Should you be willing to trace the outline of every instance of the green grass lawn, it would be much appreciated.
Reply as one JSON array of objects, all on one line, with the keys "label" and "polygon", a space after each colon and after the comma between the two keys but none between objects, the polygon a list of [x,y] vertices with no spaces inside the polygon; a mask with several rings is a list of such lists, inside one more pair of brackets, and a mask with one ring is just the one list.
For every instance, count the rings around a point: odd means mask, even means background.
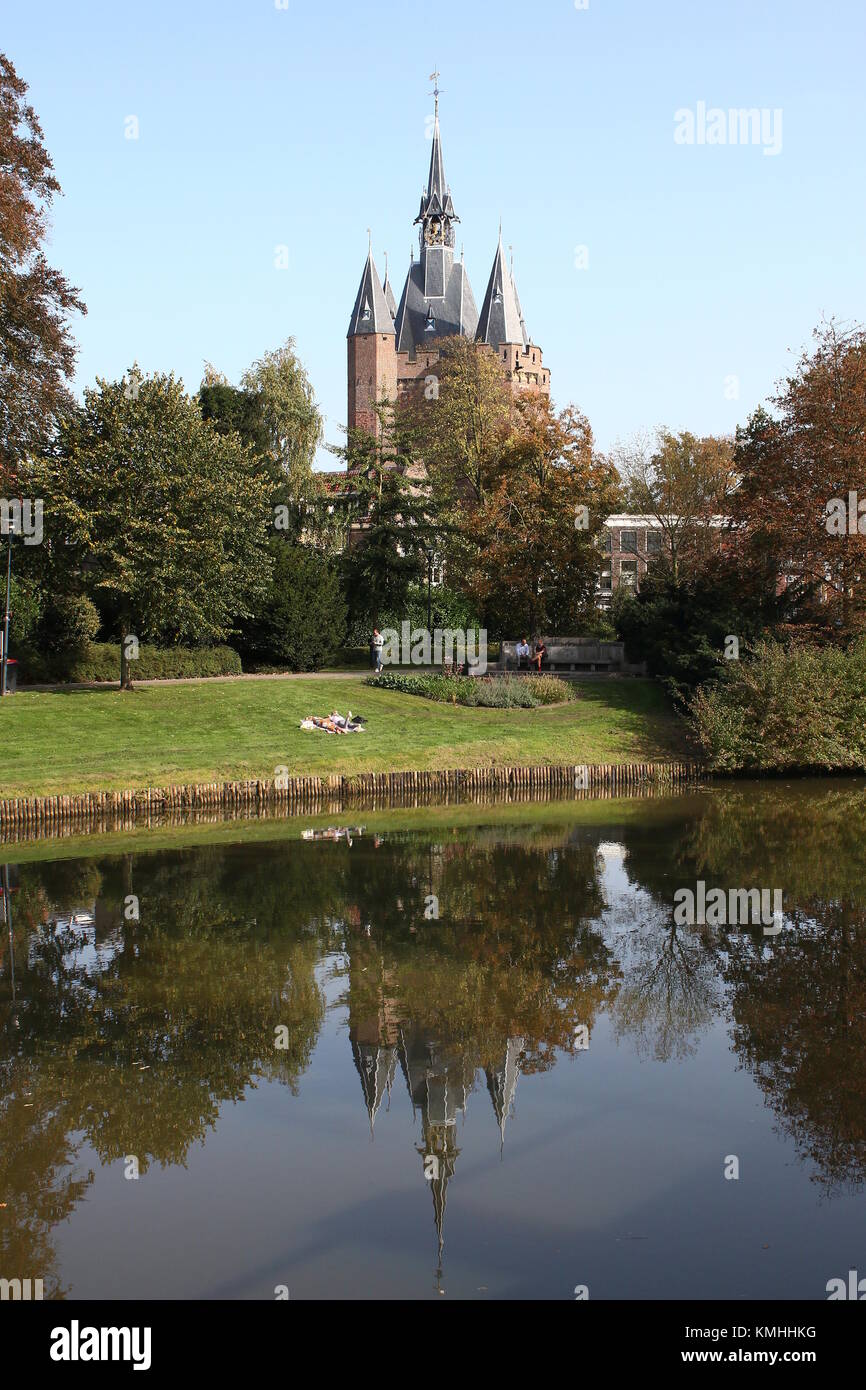
[{"label": "green grass lawn", "polygon": [[[146,685],[127,695],[113,689],[22,692],[0,703],[1,754],[0,797],[104,790],[272,776],[278,764],[297,775],[480,766],[493,764],[600,763],[643,761],[681,757],[686,752],[680,725],[657,686],[643,679],[579,684],[575,703],[529,710],[497,710],[444,706],[413,696],[368,687],[358,679],[272,680]],[[302,717],[350,708],[369,720],[365,733],[340,737],[299,730]]]}]

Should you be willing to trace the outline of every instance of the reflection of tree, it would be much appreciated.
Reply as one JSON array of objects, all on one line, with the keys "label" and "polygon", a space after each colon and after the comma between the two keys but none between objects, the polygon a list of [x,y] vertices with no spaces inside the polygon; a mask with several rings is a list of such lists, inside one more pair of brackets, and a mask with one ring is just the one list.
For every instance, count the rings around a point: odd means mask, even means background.
[{"label": "reflection of tree", "polygon": [[[629,877],[646,887],[658,905],[659,923],[652,952],[634,980],[632,964],[624,960],[624,983],[616,1003],[616,1015],[629,1010],[635,991],[641,997],[649,979],[666,1001],[668,972],[675,964],[697,999],[687,990],[685,1015],[700,1002],[708,960],[730,991],[734,1046],[754,1076],[801,1155],[817,1167],[817,1177],[829,1186],[861,1185],[866,1177],[866,842],[862,829],[866,816],[866,791],[861,784],[804,784],[726,787],[690,801],[694,813],[665,826],[665,855],[658,854],[659,812],[648,802],[647,815],[624,832]],[[669,925],[674,887],[694,884],[698,879],[727,888],[759,886],[782,889],[786,925],[781,935],[769,940],[756,931],[675,929]]]},{"label": "reflection of tree", "polygon": [[[862,839],[864,794],[855,783],[841,791],[717,788],[710,794],[648,801],[620,823],[489,825],[338,840],[279,841],[21,865],[13,910],[17,997],[12,1001],[7,938],[0,946],[0,1202],[0,1252],[4,1277],[41,1277],[58,1292],[50,1229],[69,1215],[91,1181],[79,1163],[86,1142],[105,1164],[135,1153],[141,1166],[180,1163],[216,1123],[219,1109],[262,1080],[298,1088],[325,1014],[316,972],[320,961],[343,988],[351,1049],[371,1126],[394,1088],[416,1108],[418,1153],[439,1163],[430,1181],[440,1254],[448,1183],[458,1167],[457,1117],[474,1091],[490,1104],[503,1137],[521,1075],[554,1066],[558,1050],[573,1050],[575,1030],[609,1011],[616,1033],[662,1061],[688,1054],[729,990],[736,1048],[799,1147],[829,1184],[861,1182],[866,1169],[866,920],[866,851]],[[726,886],[782,886],[788,927],[776,940],[674,926],[673,890],[700,879]],[[624,845],[624,871],[632,888],[614,908],[604,902],[598,840]],[[123,906],[134,894],[140,919],[127,920]],[[288,1048],[275,1048],[276,1026],[287,1029]]]},{"label": "reflection of tree", "polygon": [[[594,926],[602,907],[594,848],[590,844],[548,846],[498,842],[482,843],[457,836],[443,843],[420,843],[417,837],[353,853],[348,887],[356,909],[351,936],[350,1018],[378,1019],[386,995],[393,1018],[424,1026],[432,1037],[442,1035],[476,1050],[480,1065],[499,1063],[507,1038],[518,1033],[525,1039],[524,1071],[552,1066],[556,1048],[572,1049],[576,1025],[591,1027],[597,1013],[616,990],[617,963]],[[430,893],[438,898],[439,918],[425,919],[423,903]]]},{"label": "reflection of tree", "polygon": [[866,1180],[866,907],[817,901],[805,905],[795,927],[768,947],[758,936],[744,935],[732,941],[724,976],[732,989],[735,1046],[776,1112],[782,1129],[792,1137],[800,1154],[817,1168],[817,1179],[832,1188],[862,1186]]},{"label": "reflection of tree", "polygon": [[[252,860],[229,851],[106,860],[99,863],[101,894],[85,928],[68,917],[82,902],[63,902],[55,866],[22,869],[17,921],[48,903],[45,920],[26,934],[16,929],[17,995],[13,1005],[10,978],[4,975],[0,1000],[0,1049],[7,1075],[0,1115],[3,1192],[12,1191],[0,1229],[7,1231],[3,1262],[44,1280],[51,1267],[50,1226],[68,1215],[86,1184],[65,1175],[84,1136],[105,1164],[134,1153],[143,1173],[150,1163],[184,1163],[191,1144],[214,1126],[222,1103],[238,1100],[259,1077],[283,1082],[294,1089],[308,1062],[323,1016],[323,1000],[314,976],[320,945],[291,901],[321,908],[295,847],[285,846],[270,855],[270,874],[256,876]],[[133,881],[141,919],[126,921],[123,903]],[[287,1028],[288,1046],[275,1048],[275,1027]]]},{"label": "reflection of tree", "polygon": [[630,953],[623,957],[623,982],[612,1009],[613,1021],[617,1037],[632,1036],[640,1055],[651,1055],[657,1060],[681,1059],[694,1051],[699,1037],[709,1025],[718,1007],[718,990],[715,963],[704,939],[695,928],[676,926],[669,912],[667,919],[654,911],[652,921],[638,929],[637,937],[632,936]]},{"label": "reflection of tree", "polygon": [[46,1299],[63,1295],[56,1269],[56,1258],[51,1239],[52,1228],[69,1217],[94,1176],[75,1176],[73,1168],[80,1145],[71,1139],[68,1118],[57,1101],[53,1077],[47,1077],[40,1065],[10,1056],[0,1064],[0,1190],[6,1208],[0,1214],[0,1272],[4,1278],[42,1279]]}]

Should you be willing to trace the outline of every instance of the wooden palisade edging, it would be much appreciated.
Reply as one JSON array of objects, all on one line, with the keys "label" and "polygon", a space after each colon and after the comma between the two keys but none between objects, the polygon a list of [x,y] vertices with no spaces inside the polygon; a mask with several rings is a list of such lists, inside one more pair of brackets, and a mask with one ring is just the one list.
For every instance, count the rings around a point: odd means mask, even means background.
[{"label": "wooden palisade edging", "polygon": [[685,762],[652,762],[623,764],[558,765],[529,767],[496,765],[491,767],[319,776],[295,776],[106,792],[0,799],[0,835],[21,830],[52,835],[66,825],[134,823],[137,819],[174,811],[215,810],[253,814],[270,809],[313,809],[321,802],[352,804],[371,801],[396,806],[413,803],[419,798],[469,798],[483,792],[564,793],[600,794],[625,793],[651,787],[662,789],[700,781],[706,774],[700,764]]}]

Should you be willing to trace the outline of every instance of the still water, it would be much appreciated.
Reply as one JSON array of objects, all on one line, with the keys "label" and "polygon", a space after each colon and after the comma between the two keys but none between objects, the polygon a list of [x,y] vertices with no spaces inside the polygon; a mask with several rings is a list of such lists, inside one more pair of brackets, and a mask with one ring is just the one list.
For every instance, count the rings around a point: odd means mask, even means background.
[{"label": "still water", "polygon": [[[592,1298],[826,1298],[826,1281],[866,1267],[866,784],[829,782],[724,785],[670,797],[387,811],[0,847],[9,878],[0,947],[0,1278],[42,1278],[46,1298],[275,1298],[507,1298],[571,1299],[582,1285]],[[782,890],[783,914],[772,926],[676,922],[675,895],[702,882],[710,888]]]}]

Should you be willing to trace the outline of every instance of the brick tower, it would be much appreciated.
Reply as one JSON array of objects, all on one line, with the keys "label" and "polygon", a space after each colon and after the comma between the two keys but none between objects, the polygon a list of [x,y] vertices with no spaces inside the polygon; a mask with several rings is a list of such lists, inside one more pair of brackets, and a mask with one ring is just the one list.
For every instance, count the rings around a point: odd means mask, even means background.
[{"label": "brick tower", "polygon": [[370,249],[362,276],[348,331],[348,430],[361,430],[374,435],[378,427],[376,404],[384,398],[395,400],[397,393],[397,373],[394,318],[388,302],[388,296],[380,281]]}]

